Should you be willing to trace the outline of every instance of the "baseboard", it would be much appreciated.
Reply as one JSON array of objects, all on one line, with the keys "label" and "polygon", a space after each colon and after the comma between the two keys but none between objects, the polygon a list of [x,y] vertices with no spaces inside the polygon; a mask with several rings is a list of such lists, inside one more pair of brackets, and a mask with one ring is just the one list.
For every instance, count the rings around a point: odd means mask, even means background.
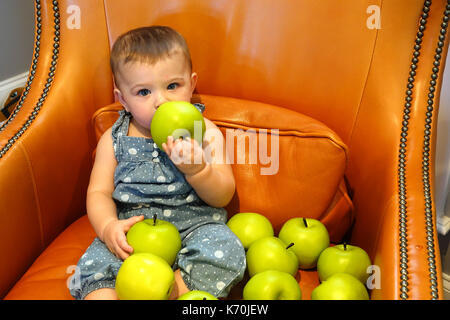
[{"label": "baseboard", "polygon": [[15,88],[23,86],[27,83],[28,72],[23,72],[25,73],[22,73],[7,79],[0,82],[0,107],[2,107],[8,96],[11,91]]},{"label": "baseboard", "polygon": [[441,214],[443,215],[438,215],[437,220],[437,229],[440,234],[444,236],[445,236],[450,229],[450,218],[445,215]]},{"label": "baseboard", "polygon": [[443,281],[444,291],[444,295],[446,298],[446,300],[450,300],[450,275],[445,273],[443,273]]}]

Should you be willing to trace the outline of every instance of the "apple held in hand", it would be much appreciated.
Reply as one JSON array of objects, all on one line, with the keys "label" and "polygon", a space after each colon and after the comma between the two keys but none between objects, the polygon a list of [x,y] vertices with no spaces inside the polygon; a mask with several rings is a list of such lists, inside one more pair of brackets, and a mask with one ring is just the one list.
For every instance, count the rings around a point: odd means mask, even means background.
[{"label": "apple held in hand", "polygon": [[299,268],[306,269],[315,268],[321,252],[329,246],[329,235],[325,226],[319,221],[315,219],[297,218],[292,218],[283,225],[279,233],[279,238],[286,243],[295,243],[292,249],[297,256],[299,263]]},{"label": "apple held in hand", "polygon": [[239,239],[243,245],[246,250],[248,249],[253,242],[261,238],[274,236],[274,231],[272,225],[268,219],[264,216],[260,214],[256,213],[237,213],[228,220],[227,225],[231,230]]},{"label": "apple held in hand", "polygon": [[344,244],[329,247],[323,251],[319,257],[317,264],[317,269],[320,281],[325,281],[331,276],[336,273],[347,273],[352,275],[358,279],[364,284],[365,284],[369,275],[367,272],[367,268],[372,264],[367,253],[359,247],[351,245]]},{"label": "apple held in hand", "polygon": [[153,116],[151,124],[151,134],[154,141],[162,151],[162,143],[167,142],[167,136],[173,136],[175,140],[180,137],[193,137],[201,146],[206,128],[203,116],[199,110],[191,103],[183,101],[170,101],[159,106]]},{"label": "apple held in hand", "polygon": [[130,228],[126,235],[128,244],[133,248],[133,254],[138,253],[151,253],[161,257],[170,265],[174,263],[179,250],[181,249],[181,237],[176,227],[172,223],[162,220],[156,219],[156,215],[154,215],[153,219],[146,219],[135,224]]},{"label": "apple held in hand", "polygon": [[331,276],[326,280],[324,281],[312,291],[311,296],[311,300],[369,300],[369,296],[366,288],[358,279],[351,275],[346,273],[336,273]]},{"label": "apple held in hand", "polygon": [[243,300],[301,300],[302,296],[300,287],[295,278],[290,274],[285,272],[274,270],[266,270],[268,271],[261,272],[252,277],[245,286],[243,292]]},{"label": "apple held in hand", "polygon": [[298,259],[291,247],[293,244],[286,245],[283,241],[276,237],[264,237],[252,243],[247,252],[246,255],[248,270],[250,277],[252,277],[256,274],[268,270],[276,270],[286,272],[294,276],[298,270]]},{"label": "apple held in hand", "polygon": [[219,300],[215,296],[205,291],[197,290],[192,290],[194,291],[190,291],[180,296],[177,300]]},{"label": "apple held in hand", "polygon": [[147,253],[135,253],[127,258],[122,264],[118,272],[116,279],[115,288],[119,299],[124,300],[167,300],[172,292],[175,279],[173,270],[165,260],[153,254]]}]

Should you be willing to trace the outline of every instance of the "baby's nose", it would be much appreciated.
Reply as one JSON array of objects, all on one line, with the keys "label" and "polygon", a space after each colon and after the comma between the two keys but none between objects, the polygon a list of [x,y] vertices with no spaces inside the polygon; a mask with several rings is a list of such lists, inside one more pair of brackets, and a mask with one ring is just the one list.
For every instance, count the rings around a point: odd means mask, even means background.
[{"label": "baby's nose", "polygon": [[157,108],[160,108],[158,107],[169,100],[162,94],[159,94],[158,97],[156,105],[157,105]]}]

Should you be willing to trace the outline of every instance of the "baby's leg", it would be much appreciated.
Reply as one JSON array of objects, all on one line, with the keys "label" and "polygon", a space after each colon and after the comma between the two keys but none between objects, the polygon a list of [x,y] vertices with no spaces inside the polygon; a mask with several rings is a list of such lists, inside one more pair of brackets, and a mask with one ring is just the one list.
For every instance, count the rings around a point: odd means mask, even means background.
[{"label": "baby's leg", "polygon": [[173,289],[169,298],[169,300],[175,300],[182,295],[190,291],[188,287],[186,285],[181,275],[181,273],[179,269],[178,269],[174,271],[175,281]]},{"label": "baby's leg", "polygon": [[[122,264],[122,260],[118,258],[106,247],[104,243],[97,238],[96,237],[92,243],[80,259],[77,265],[77,272],[71,277],[70,292],[75,299],[81,300],[87,297],[91,299],[98,297],[102,299],[113,298],[115,293],[115,280],[119,269]],[[89,296],[90,293],[94,294]]]},{"label": "baby's leg", "polygon": [[226,297],[233,286],[242,280],[246,268],[245,251],[241,243],[231,230],[224,224],[207,224],[199,227],[187,235],[183,240],[182,248],[177,258],[177,263],[182,277],[187,287],[191,290],[202,290],[210,293],[217,297]]}]

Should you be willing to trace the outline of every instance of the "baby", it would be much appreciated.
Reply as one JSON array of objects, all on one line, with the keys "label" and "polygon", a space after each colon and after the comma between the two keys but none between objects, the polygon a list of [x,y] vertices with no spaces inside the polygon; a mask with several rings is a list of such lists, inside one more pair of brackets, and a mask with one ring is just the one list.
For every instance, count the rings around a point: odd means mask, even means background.
[{"label": "baby", "polygon": [[[126,240],[126,233],[134,223],[157,214],[158,218],[172,222],[179,230],[182,240],[182,247],[174,264],[175,282],[171,297],[173,299],[190,290],[204,290],[218,297],[226,297],[232,287],[242,279],[246,266],[244,248],[238,239],[226,225],[227,213],[223,207],[230,201],[235,191],[235,183],[221,134],[217,134],[218,128],[205,117],[206,131],[201,147],[195,139],[174,139],[169,136],[161,151],[152,140],[150,126],[154,113],[161,104],[168,101],[190,101],[197,82],[197,74],[193,72],[189,50],[183,37],[171,28],[162,26],[153,26],[132,30],[120,36],[114,44],[111,54],[111,65],[116,86],[115,93],[124,108],[115,124],[103,134],[99,141],[87,193],[87,214],[97,236],[78,262],[81,277],[79,286],[71,286],[70,291],[75,299],[118,299],[115,290],[115,279],[122,262],[134,251]],[[222,151],[212,153],[206,162],[205,147]],[[200,153],[202,161],[193,161],[193,156]],[[203,112],[204,106],[196,103],[197,108]]]}]

